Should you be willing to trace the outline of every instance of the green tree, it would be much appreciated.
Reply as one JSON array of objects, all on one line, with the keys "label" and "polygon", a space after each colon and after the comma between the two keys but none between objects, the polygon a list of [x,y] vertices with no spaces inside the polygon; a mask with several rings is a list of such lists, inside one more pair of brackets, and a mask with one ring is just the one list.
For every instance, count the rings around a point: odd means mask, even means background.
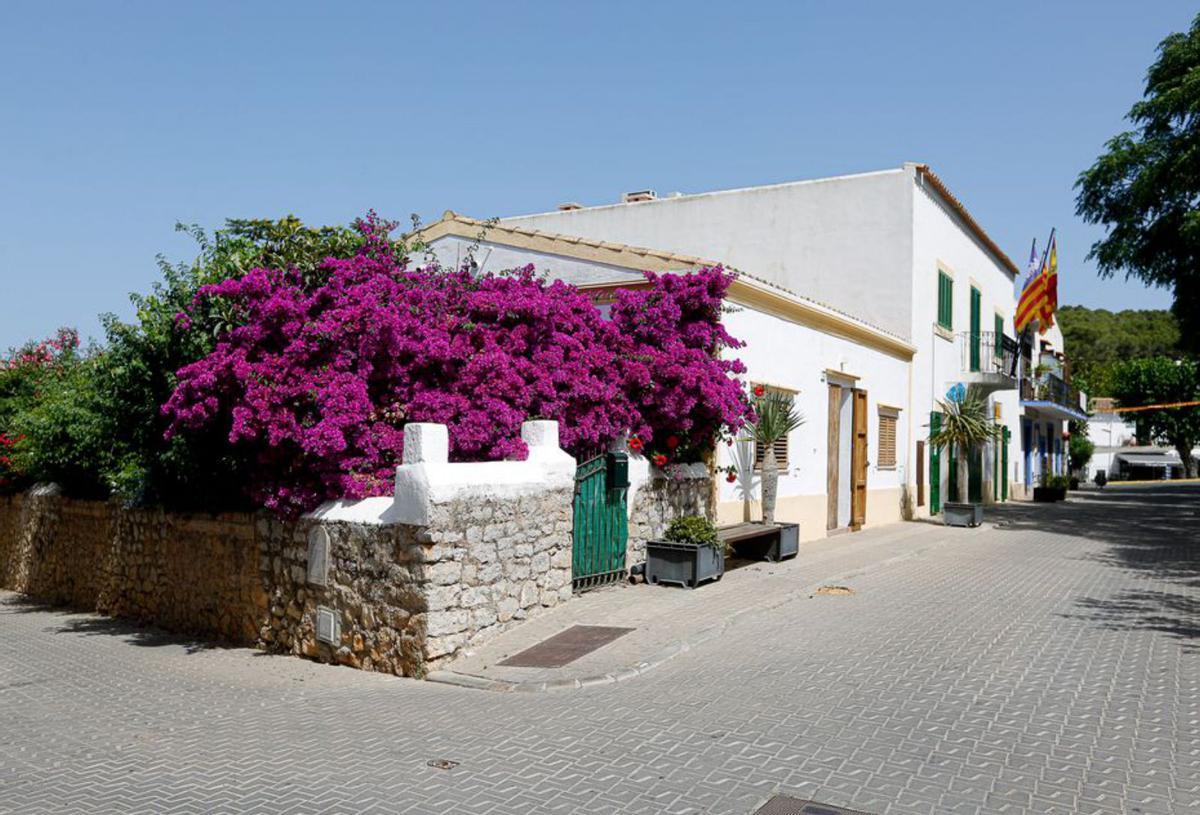
[{"label": "green tree", "polygon": [[[1189,359],[1174,360],[1166,356],[1126,361],[1115,366],[1112,374],[1114,387],[1112,393],[1124,407],[1136,407],[1157,404],[1169,404],[1200,399],[1200,365]],[[1145,434],[1150,441],[1171,445],[1178,453],[1187,477],[1196,477],[1197,467],[1192,451],[1200,440],[1200,406],[1145,410],[1135,413],[1140,438]]]},{"label": "green tree", "polygon": [[1131,359],[1161,355],[1174,356],[1178,354],[1180,335],[1178,323],[1169,310],[1127,310],[1116,312],[1079,306],[1062,306],[1057,313],[1074,382],[1091,396],[1107,396],[1111,388],[1110,370],[1115,363]]},{"label": "green tree", "polygon": [[1093,455],[1095,446],[1088,436],[1088,427],[1087,422],[1070,422],[1070,434],[1068,451],[1069,455],[1069,470],[1073,473],[1085,470]]},{"label": "green tree", "polygon": [[1174,295],[1173,310],[1180,323],[1185,344],[1193,351],[1200,350],[1200,201],[1200,34],[1200,15],[1187,32],[1171,34],[1159,44],[1157,60],[1149,67],[1143,99],[1133,105],[1127,117],[1135,127],[1108,140],[1105,152],[1077,179],[1077,213],[1088,222],[1106,226],[1106,236],[1092,245],[1089,257],[1097,262],[1099,275],[1107,278],[1120,270],[1152,286],[1171,288]]}]

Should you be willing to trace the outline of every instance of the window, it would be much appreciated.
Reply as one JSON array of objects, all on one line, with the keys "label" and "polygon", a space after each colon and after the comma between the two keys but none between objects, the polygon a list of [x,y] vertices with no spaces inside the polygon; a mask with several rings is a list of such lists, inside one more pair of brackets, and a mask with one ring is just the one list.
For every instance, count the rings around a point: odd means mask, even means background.
[{"label": "window", "polygon": [[948,330],[953,330],[953,279],[945,272],[939,269],[938,276],[938,305],[937,320],[939,325]]},{"label": "window", "polygon": [[1004,320],[1003,315],[997,314],[994,317],[994,355],[999,358],[1003,356],[1003,348]]},{"label": "window", "polygon": [[[789,467],[789,435],[778,440],[774,443],[773,447],[777,464],[781,471]],[[765,446],[761,442],[755,441],[754,452],[754,468],[760,470],[766,454]],[[795,392],[788,389],[766,386],[767,392],[776,392],[794,396]]]},{"label": "window", "polygon": [[878,454],[877,467],[881,469],[894,469],[897,465],[897,448],[896,437],[898,414],[898,409],[880,406],[879,411],[879,423]]}]

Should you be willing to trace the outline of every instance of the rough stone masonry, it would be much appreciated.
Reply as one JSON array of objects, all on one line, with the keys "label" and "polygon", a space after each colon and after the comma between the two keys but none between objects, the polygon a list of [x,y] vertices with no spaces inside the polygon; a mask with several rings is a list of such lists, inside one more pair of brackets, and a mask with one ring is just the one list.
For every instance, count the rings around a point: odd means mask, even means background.
[{"label": "rough stone masonry", "polygon": [[[48,486],[0,499],[0,585],[49,603],[99,611],[180,632],[366,669],[417,677],[521,620],[572,597],[571,542],[574,460],[558,449],[557,428],[546,422],[529,422],[523,430],[531,452],[528,462],[447,463],[444,426],[414,427],[412,455],[398,471],[396,496],[336,505],[294,522],[259,514],[184,515],[67,498]],[[702,466],[677,468],[671,477],[645,467],[630,504],[629,564],[642,559],[646,539],[660,535],[669,518],[709,508],[711,482]],[[332,622],[333,638],[317,636],[319,612]]]}]

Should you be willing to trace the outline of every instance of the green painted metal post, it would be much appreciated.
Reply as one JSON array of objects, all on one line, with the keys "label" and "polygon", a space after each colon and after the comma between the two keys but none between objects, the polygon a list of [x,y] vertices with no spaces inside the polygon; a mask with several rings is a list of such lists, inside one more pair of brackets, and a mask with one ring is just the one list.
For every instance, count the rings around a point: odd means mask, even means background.
[{"label": "green painted metal post", "polygon": [[1011,432],[1006,426],[1003,430],[1002,465],[1003,476],[1002,477],[1002,500],[1007,502],[1009,485],[1008,480],[1008,474],[1009,470],[1008,463],[1008,455]]}]

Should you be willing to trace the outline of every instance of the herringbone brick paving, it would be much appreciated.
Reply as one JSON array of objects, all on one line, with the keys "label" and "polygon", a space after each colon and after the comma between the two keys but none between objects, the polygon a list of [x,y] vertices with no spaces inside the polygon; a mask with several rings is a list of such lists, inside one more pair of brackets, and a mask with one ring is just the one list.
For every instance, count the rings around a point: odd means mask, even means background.
[{"label": "herringbone brick paving", "polygon": [[[560,694],[497,694],[386,677],[239,650],[209,649],[97,617],[39,609],[6,594],[0,609],[0,813],[564,813],[750,813],[775,791],[881,813],[1200,813],[1200,491],[1184,488],[1128,489],[1076,498],[1066,506],[1017,507],[991,513],[1002,529],[927,531],[950,541],[853,577],[853,597],[817,596],[741,617],[721,636],[635,680]],[[437,757],[461,762],[449,771],[426,766]]]}]

